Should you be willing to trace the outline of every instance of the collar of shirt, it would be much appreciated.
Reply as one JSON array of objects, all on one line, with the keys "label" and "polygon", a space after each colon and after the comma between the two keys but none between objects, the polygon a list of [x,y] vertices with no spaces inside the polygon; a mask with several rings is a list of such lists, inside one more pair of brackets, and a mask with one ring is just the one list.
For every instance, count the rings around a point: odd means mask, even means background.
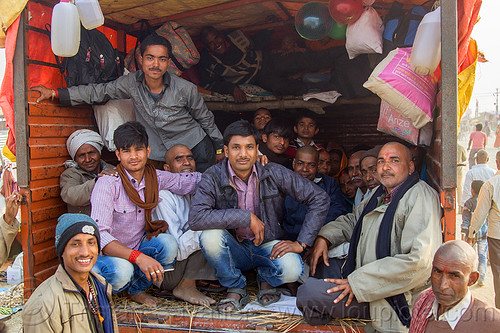
[{"label": "collar of shirt", "polygon": [[145,186],[145,181],[143,176],[139,184],[136,179],[132,177],[126,169],[124,169],[127,176],[130,182],[138,191],[144,188]]},{"label": "collar of shirt", "polygon": [[319,177],[317,174],[313,181],[316,185],[317,184],[321,182],[322,178],[323,177]]},{"label": "collar of shirt", "polygon": [[[235,185],[237,190],[242,190],[240,187],[241,183],[246,183],[238,177],[234,172],[228,160],[227,162],[228,164],[228,169],[231,182]],[[255,164],[254,164],[252,168],[252,171],[247,183],[249,184],[252,182],[256,182],[257,178],[257,172]]]},{"label": "collar of shirt", "polygon": [[[299,138],[297,138],[295,139],[298,146],[301,147],[305,146],[305,143]],[[315,147],[316,147],[316,145],[314,141],[315,140],[311,140],[310,144],[308,145]]]},{"label": "collar of shirt", "polygon": [[390,203],[404,182],[402,182],[391,190],[391,192],[388,192],[386,188],[384,187],[386,194],[383,200],[383,203],[386,204]]},{"label": "collar of shirt", "polygon": [[467,293],[463,299],[452,308],[444,313],[438,318],[438,309],[439,305],[436,299],[435,299],[432,307],[427,317],[428,319],[432,316],[440,321],[447,321],[453,331],[458,324],[463,315],[469,307],[472,300],[472,296],[470,290],[468,289]]}]

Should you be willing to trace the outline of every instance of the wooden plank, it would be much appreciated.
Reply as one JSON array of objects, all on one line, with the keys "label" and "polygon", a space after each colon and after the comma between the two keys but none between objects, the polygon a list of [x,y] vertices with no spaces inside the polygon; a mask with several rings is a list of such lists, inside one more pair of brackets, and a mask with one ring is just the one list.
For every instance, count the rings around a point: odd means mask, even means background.
[{"label": "wooden plank", "polygon": [[53,165],[49,166],[35,167],[30,168],[31,180],[38,180],[54,178],[59,178],[60,174],[65,170],[64,166],[60,165]]},{"label": "wooden plank", "polygon": [[92,118],[92,111],[91,107],[87,105],[83,106],[67,107],[63,107],[55,103],[50,102],[50,103],[44,101],[40,103],[32,102],[29,103],[29,112],[30,116],[54,117],[61,118]]},{"label": "wooden plank", "polygon": [[56,117],[34,116],[30,116],[29,121],[29,125],[64,125],[85,126],[89,127],[93,124],[90,118],[79,118],[71,117],[73,118],[60,117]]},{"label": "wooden plank", "polygon": [[59,185],[54,185],[52,186],[48,186],[32,189],[31,188],[31,193],[32,201],[34,202],[43,200],[51,198],[55,198],[60,196],[60,190]]},{"label": "wooden plank", "polygon": [[[54,219],[56,219],[61,215],[67,212],[67,205],[65,204],[59,204],[61,205],[49,206],[48,206],[42,209],[34,210],[32,212],[32,219],[33,223],[38,223],[49,220]],[[41,225],[37,225],[37,228],[43,227]]]},{"label": "wooden plank", "polygon": [[65,204],[60,197],[55,197],[57,198],[52,198],[45,200],[31,203],[31,211],[35,211],[41,209],[45,209],[43,208],[54,206],[61,205]]},{"label": "wooden plank", "polygon": [[58,157],[60,158],[40,159],[32,159],[30,162],[30,166],[33,167],[41,167],[49,165],[61,165],[62,167],[63,163],[68,159],[66,158],[62,158]]},{"label": "wooden plank", "polygon": [[56,225],[57,224],[57,220],[53,220],[53,226],[46,228],[41,228],[37,227],[33,234],[33,244],[35,245],[48,241],[54,241]]},{"label": "wooden plank", "polygon": [[45,263],[57,257],[55,253],[55,245],[50,246],[52,247],[46,247],[42,250],[34,252],[34,262],[35,266]]},{"label": "wooden plank", "polygon": [[64,145],[53,146],[49,145],[39,145],[35,146],[31,146],[30,149],[31,158],[34,159],[48,158],[59,157],[64,157],[68,159],[70,159],[66,146]]},{"label": "wooden plank", "polygon": [[30,130],[30,135],[33,137],[68,137],[75,131],[81,129],[88,128],[88,126],[82,125],[77,126],[65,125],[55,126],[57,125],[40,125],[32,124],[29,126]]},{"label": "wooden plank", "polygon": [[38,286],[44,281],[54,274],[56,270],[59,263],[58,259],[54,259],[39,266],[35,267],[37,272],[31,280],[32,286],[33,284],[36,288]]},{"label": "wooden plank", "polygon": [[64,137],[44,138],[35,138],[31,137],[30,139],[29,137],[29,146],[44,145],[65,145],[68,138]]}]

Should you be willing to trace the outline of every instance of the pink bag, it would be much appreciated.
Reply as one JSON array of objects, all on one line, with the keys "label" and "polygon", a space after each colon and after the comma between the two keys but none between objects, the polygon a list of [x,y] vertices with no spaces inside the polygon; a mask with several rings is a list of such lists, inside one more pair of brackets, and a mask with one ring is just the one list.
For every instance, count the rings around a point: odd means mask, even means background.
[{"label": "pink bag", "polygon": [[[170,67],[178,76],[187,69],[197,64],[200,59],[200,55],[189,34],[184,27],[173,21],[169,21],[164,24],[158,29],[156,31],[157,34],[167,39],[172,44],[172,53]],[[171,72],[170,68],[168,72]]]},{"label": "pink bag", "polygon": [[411,48],[399,48],[390,52],[386,58],[377,65],[367,81],[362,85],[373,92],[395,109],[403,116],[410,119],[414,127],[420,129],[426,124],[432,121],[432,112],[435,104],[437,89],[437,80],[433,75],[423,76],[417,74],[411,70],[409,60],[411,52]]},{"label": "pink bag", "polygon": [[433,131],[432,123],[428,123],[422,128],[420,130],[414,127],[410,119],[403,116],[388,104],[385,100],[381,100],[380,113],[377,130],[384,133],[395,136],[415,145],[424,145],[429,146],[431,142]]}]

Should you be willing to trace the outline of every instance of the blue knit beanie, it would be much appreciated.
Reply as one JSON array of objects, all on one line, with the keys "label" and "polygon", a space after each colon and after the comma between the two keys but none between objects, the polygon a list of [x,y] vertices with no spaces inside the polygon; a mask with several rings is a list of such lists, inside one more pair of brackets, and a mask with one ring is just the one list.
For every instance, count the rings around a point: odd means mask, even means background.
[{"label": "blue knit beanie", "polygon": [[96,223],[90,216],[83,214],[67,213],[60,216],[56,227],[55,240],[56,253],[60,258],[68,241],[77,234],[82,233],[93,235],[96,237],[99,250],[100,248],[100,236],[98,228]]}]

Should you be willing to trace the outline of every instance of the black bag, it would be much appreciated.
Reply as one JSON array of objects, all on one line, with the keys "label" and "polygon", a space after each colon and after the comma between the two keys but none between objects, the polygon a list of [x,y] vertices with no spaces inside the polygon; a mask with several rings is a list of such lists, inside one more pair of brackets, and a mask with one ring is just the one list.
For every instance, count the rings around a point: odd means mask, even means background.
[{"label": "black bag", "polygon": [[78,85],[85,85],[91,83],[105,83],[116,79],[123,74],[124,64],[123,60],[118,51],[112,45],[104,34],[97,29],[87,30],[82,25],[81,30],[80,46],[78,52],[75,56],[68,58],[64,58],[61,65],[61,71],[68,87]]},{"label": "black bag", "polygon": [[428,1],[425,2],[421,5],[412,7],[408,10],[403,10],[403,4],[395,1],[384,19],[383,46],[383,52],[381,59],[385,58],[391,50],[398,48],[409,47],[413,45],[418,26],[423,18],[423,16],[429,12],[428,8],[423,7]]}]

